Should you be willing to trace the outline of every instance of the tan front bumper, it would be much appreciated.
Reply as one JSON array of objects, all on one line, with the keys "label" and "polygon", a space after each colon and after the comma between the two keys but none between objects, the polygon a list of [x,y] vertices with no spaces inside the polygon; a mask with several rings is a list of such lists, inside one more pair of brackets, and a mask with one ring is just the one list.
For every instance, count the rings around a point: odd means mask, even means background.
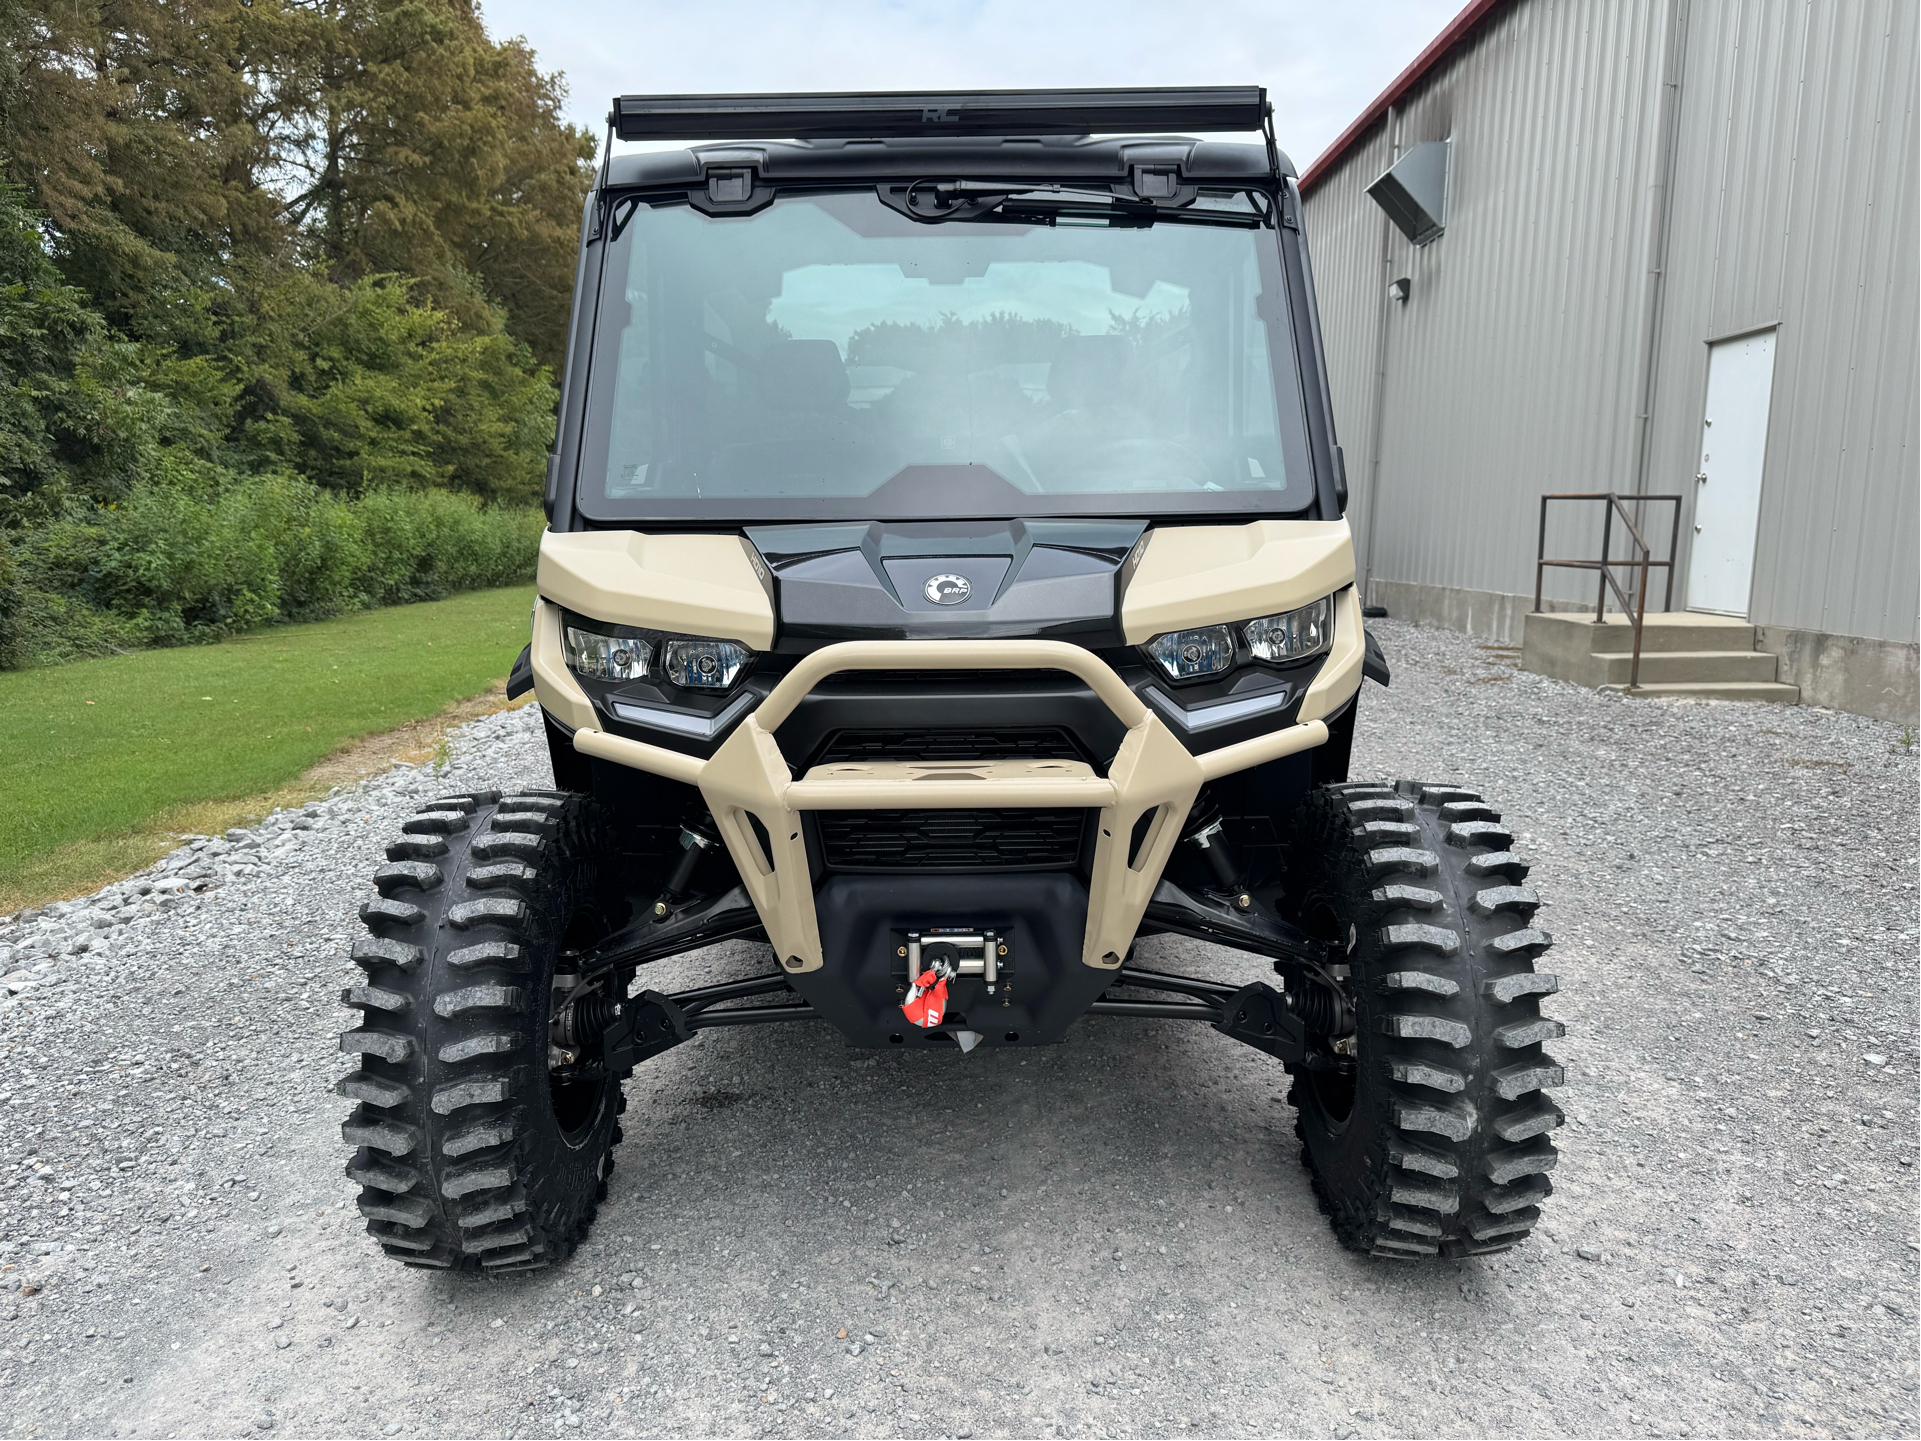
[{"label": "tan front bumper", "polygon": [[[1317,746],[1328,738],[1323,719],[1358,688],[1363,642],[1358,604],[1350,587],[1337,598],[1336,644],[1302,703],[1300,724],[1200,755],[1192,755],[1107,664],[1080,646],[1044,640],[861,641],[830,645],[803,657],[707,760],[602,732],[591,706],[560,660],[558,608],[544,601],[536,607],[534,661],[541,703],[575,730],[574,745],[582,753],[698,786],[783,964],[790,972],[818,969],[823,960],[800,814],[809,810],[1082,807],[1100,811],[1082,959],[1089,966],[1115,969],[1131,946],[1140,920],[1202,783]],[[816,685],[843,670],[1064,670],[1085,682],[1127,728],[1103,778],[1081,763],[1061,761],[997,761],[957,764],[869,763],[817,766],[796,780],[773,734]],[[1127,857],[1134,826],[1148,811],[1156,812],[1132,865]],[[748,816],[758,820],[770,843],[763,848]]]}]

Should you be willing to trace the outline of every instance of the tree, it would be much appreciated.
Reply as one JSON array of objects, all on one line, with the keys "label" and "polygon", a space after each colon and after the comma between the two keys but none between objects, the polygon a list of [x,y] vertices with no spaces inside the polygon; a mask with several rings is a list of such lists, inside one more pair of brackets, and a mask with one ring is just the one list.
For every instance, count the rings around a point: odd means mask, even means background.
[{"label": "tree", "polygon": [[258,98],[246,58],[263,27],[244,0],[72,0],[31,10],[14,0],[0,0],[0,26],[10,64],[0,76],[0,150],[12,181],[25,187],[56,230],[60,265],[118,327],[135,332],[170,292],[209,280],[235,255],[272,255],[287,238],[279,197],[261,181],[273,162],[258,129]]},{"label": "tree", "polygon": [[69,0],[41,7],[0,0],[0,161],[56,229],[58,263],[121,331],[176,340],[186,291],[233,283],[236,270],[300,262],[322,265],[343,284],[385,272],[411,276],[425,286],[425,297],[480,335],[494,332],[493,305],[504,309],[507,329],[550,366],[561,360],[581,207],[592,178],[593,136],[563,121],[564,81],[542,72],[524,42],[491,40],[469,0]]},{"label": "tree", "polygon": [[480,311],[489,300],[504,307],[508,329],[548,365],[558,365],[565,332],[581,206],[592,179],[593,136],[562,121],[563,83],[540,72],[525,43],[490,41],[475,11],[461,0],[319,0],[307,14],[304,40],[282,85],[288,98],[275,108],[287,119],[275,146],[287,173],[297,176],[286,210],[333,272],[345,280],[390,271],[420,278],[433,302],[479,331],[489,328]]},{"label": "tree", "polygon": [[101,431],[80,372],[88,355],[101,341],[106,327],[87,305],[84,293],[66,284],[44,250],[36,219],[15,187],[0,186],[0,529],[15,523],[39,492],[56,482],[64,466],[80,459]]}]

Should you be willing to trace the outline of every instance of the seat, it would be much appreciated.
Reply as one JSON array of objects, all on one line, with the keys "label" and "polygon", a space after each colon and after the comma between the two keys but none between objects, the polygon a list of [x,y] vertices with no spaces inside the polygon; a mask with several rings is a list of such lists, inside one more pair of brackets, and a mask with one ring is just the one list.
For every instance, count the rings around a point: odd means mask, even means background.
[{"label": "seat", "polygon": [[1061,410],[1091,410],[1107,408],[1124,401],[1124,383],[1133,361],[1133,344],[1125,335],[1078,335],[1065,338],[1049,369],[1047,386],[1050,399]]},{"label": "seat", "polygon": [[752,357],[750,372],[756,394],[767,409],[781,411],[825,411],[845,406],[850,390],[846,369],[835,342],[825,339],[780,339],[768,345]]}]

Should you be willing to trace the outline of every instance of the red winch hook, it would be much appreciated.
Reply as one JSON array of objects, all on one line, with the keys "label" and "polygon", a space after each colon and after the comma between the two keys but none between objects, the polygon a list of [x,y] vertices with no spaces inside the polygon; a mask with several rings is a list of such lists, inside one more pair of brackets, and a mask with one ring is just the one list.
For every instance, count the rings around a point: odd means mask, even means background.
[{"label": "red winch hook", "polygon": [[925,1029],[933,1029],[941,1024],[947,1008],[947,977],[931,967],[913,980],[901,1009],[911,1023]]}]

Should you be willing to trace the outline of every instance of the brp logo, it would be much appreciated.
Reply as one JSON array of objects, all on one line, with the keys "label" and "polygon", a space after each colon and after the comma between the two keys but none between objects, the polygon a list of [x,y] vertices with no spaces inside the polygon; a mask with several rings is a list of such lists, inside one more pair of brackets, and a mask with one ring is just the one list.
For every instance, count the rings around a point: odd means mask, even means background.
[{"label": "brp logo", "polygon": [[932,577],[924,584],[923,593],[928,600],[937,605],[956,605],[964,602],[971,596],[971,584],[965,577],[954,574],[941,574]]}]

